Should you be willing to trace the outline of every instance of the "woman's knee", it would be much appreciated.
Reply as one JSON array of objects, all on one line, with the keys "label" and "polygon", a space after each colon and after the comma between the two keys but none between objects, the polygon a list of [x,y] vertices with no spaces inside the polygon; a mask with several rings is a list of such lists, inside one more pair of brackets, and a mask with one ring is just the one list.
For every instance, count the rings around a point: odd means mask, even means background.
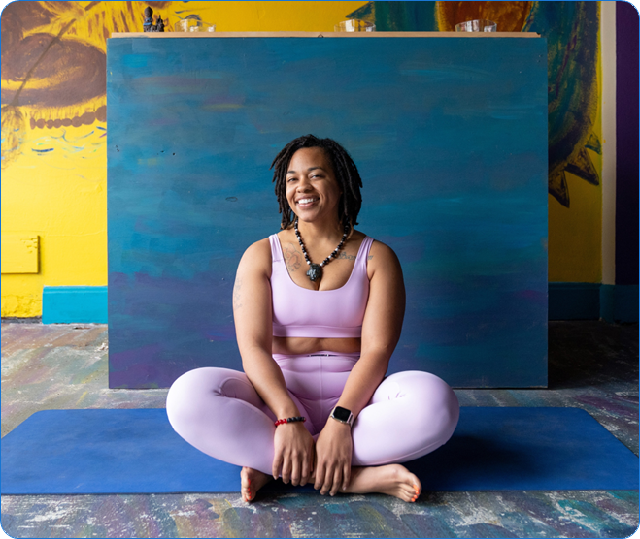
[{"label": "woman's knee", "polygon": [[211,367],[203,367],[188,371],[182,375],[172,384],[167,395],[166,404],[167,415],[172,426],[179,431],[179,425],[186,423],[191,423],[196,419],[201,417],[203,413],[211,413],[215,408],[216,399],[225,396],[233,396],[249,394],[253,389],[245,374],[241,372],[223,368]]},{"label": "woman's knee", "polygon": [[166,409],[169,420],[175,430],[180,431],[180,425],[189,421],[189,417],[202,403],[199,395],[202,383],[202,375],[206,368],[201,368],[186,372],[176,379],[169,389],[166,401]]},{"label": "woman's knee", "polygon": [[448,440],[457,425],[459,414],[459,403],[453,390],[445,381],[433,374],[421,371],[407,371],[391,375],[386,379],[397,384],[399,391],[408,413],[412,416],[416,429],[422,430],[433,433],[435,431],[441,433],[442,437]]}]

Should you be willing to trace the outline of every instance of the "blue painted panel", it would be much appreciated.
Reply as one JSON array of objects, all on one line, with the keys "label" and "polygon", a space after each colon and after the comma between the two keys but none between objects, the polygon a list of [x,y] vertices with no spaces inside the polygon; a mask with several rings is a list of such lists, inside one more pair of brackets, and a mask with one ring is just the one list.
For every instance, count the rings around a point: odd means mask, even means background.
[{"label": "blue painted panel", "polygon": [[48,287],[43,288],[43,311],[42,320],[43,324],[62,323],[89,323],[108,324],[108,292],[107,287],[91,286],[68,286]]},{"label": "blue painted panel", "polygon": [[291,139],[307,133],[337,139],[352,153],[364,182],[359,230],[392,246],[402,263],[409,298],[403,333],[390,365],[390,373],[414,367],[434,372],[456,387],[545,386],[547,373],[547,185],[548,181],[546,41],[539,38],[374,38],[354,39],[234,38],[190,39],[111,39],[108,46],[110,367],[112,387],[166,387],[184,371],[202,364],[241,368],[230,307],[235,269],[244,250],[253,242],[278,231],[280,220],[269,167],[277,152]]}]

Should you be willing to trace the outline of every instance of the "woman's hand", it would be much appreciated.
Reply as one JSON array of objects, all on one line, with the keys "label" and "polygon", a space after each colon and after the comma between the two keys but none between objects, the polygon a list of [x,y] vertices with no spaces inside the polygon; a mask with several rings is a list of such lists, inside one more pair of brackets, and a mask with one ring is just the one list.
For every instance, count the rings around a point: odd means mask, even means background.
[{"label": "woman's hand", "polygon": [[313,472],[313,466],[315,455],[313,438],[301,421],[277,426],[274,438],[274,458],[272,472],[275,480],[281,475],[285,484],[290,483],[295,486],[305,486]]},{"label": "woman's hand", "polygon": [[353,445],[351,427],[329,418],[321,432],[316,443],[316,453],[317,461],[314,488],[324,494],[328,492],[333,496],[339,490],[346,490],[350,482]]}]

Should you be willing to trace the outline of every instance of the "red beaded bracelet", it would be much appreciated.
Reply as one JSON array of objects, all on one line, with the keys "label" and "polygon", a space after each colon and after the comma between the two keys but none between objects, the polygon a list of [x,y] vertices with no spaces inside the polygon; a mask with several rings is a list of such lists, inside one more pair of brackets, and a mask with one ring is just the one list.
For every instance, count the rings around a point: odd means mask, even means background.
[{"label": "red beaded bracelet", "polygon": [[278,420],[274,423],[275,427],[288,423],[301,422],[306,422],[306,418],[301,416],[297,416],[299,417],[292,417],[284,419],[280,419]]}]

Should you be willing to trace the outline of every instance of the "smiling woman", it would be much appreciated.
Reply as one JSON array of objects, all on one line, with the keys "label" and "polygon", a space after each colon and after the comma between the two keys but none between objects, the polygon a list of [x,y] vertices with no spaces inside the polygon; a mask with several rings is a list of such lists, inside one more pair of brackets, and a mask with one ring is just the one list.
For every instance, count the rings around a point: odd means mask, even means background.
[{"label": "smiling woman", "polygon": [[[337,256],[353,229],[353,223],[350,219],[344,226],[344,232],[341,240],[337,247],[319,264],[312,263],[299,232],[298,223],[301,215],[303,224],[314,222],[314,226],[329,229],[337,222],[340,226],[343,220],[339,214],[349,215],[349,208],[343,208],[343,212],[338,211],[338,205],[342,201],[344,206],[343,190],[339,184],[333,172],[333,167],[326,152],[320,146],[299,148],[291,158],[285,178],[285,199],[288,206],[283,213],[288,217],[289,211],[294,211],[296,216],[294,224],[295,237],[300,246],[307,263],[310,267],[306,274],[314,284],[317,280],[319,288],[323,267]],[[286,226],[283,220],[282,228],[290,229],[290,222]],[[277,183],[276,192],[283,189]],[[313,142],[315,137],[310,136],[309,140]],[[286,235],[282,239],[286,239]]]},{"label": "smiling woman", "polygon": [[[286,176],[286,199],[290,207],[301,211],[311,209],[319,210],[327,218],[333,221],[339,200],[343,193],[339,186],[333,173],[332,168],[324,151],[318,147],[312,148],[302,148],[295,153],[291,160]],[[314,214],[306,212],[307,218]]]},{"label": "smiling woman", "polygon": [[322,494],[344,492],[381,492],[412,502],[421,494],[421,480],[398,462],[416,459],[443,445],[452,435],[458,421],[458,402],[452,389],[438,377],[422,371],[407,371],[385,376],[390,358],[400,336],[405,308],[405,290],[399,260],[389,247],[354,229],[361,204],[361,180],[352,157],[339,143],[310,135],[293,140],[279,153],[272,165],[282,220],[281,231],[248,247],[237,270],[233,302],[237,338],[245,373],[210,366],[186,372],[170,388],[166,408],[172,426],[186,441],[210,456],[243,466],[241,474],[243,499],[250,502],[272,476],[299,486],[311,481]]},{"label": "smiling woman", "polygon": [[338,189],[340,196],[340,204],[336,206],[338,221],[346,220],[350,232],[357,223],[356,219],[362,203],[360,192],[362,182],[352,158],[344,148],[331,139],[319,139],[312,135],[308,135],[289,142],[273,161],[275,190],[280,206],[280,211],[283,215],[281,228],[285,230],[289,228],[296,214],[294,209],[299,202],[291,198],[297,196],[296,193],[304,194],[304,190],[294,191],[305,178],[321,180],[328,186],[332,184]]}]

